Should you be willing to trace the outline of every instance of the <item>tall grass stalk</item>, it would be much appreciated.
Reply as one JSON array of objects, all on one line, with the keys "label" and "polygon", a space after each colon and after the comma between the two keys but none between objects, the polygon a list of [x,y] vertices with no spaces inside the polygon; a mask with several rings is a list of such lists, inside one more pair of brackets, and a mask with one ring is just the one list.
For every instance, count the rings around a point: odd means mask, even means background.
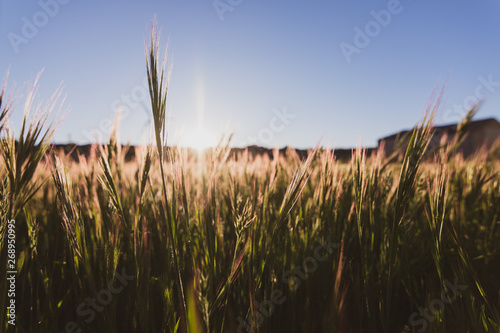
[{"label": "tall grass stalk", "polygon": [[389,331],[389,326],[391,322],[392,313],[394,310],[392,302],[394,292],[398,290],[398,285],[395,280],[396,276],[400,274],[399,267],[400,263],[396,260],[398,256],[399,248],[399,227],[405,218],[405,213],[407,209],[409,201],[414,192],[414,187],[417,179],[419,168],[424,158],[433,135],[433,123],[435,114],[439,106],[440,95],[435,102],[430,100],[424,115],[419,125],[413,130],[402,164],[394,203],[395,207],[393,220],[389,230],[389,238],[387,244],[387,251],[388,255],[387,264],[387,279],[386,294],[384,300],[383,313],[382,318],[384,318],[383,325],[385,331]]},{"label": "tall grass stalk", "polygon": [[173,260],[174,270],[176,274],[176,282],[178,290],[180,307],[182,311],[181,319],[182,325],[186,331],[189,329],[187,322],[187,307],[185,299],[183,283],[178,258],[174,236],[176,223],[170,219],[170,207],[165,180],[164,163],[164,147],[166,136],[165,120],[166,110],[166,105],[169,79],[165,77],[166,55],[160,65],[159,49],[160,45],[159,36],[157,31],[156,22],[152,23],[149,49],[146,48],[146,62],[148,82],[152,109],[153,117],[154,130],[156,141],[156,145],[160,169],[165,208],[167,217],[166,222],[169,243]]}]

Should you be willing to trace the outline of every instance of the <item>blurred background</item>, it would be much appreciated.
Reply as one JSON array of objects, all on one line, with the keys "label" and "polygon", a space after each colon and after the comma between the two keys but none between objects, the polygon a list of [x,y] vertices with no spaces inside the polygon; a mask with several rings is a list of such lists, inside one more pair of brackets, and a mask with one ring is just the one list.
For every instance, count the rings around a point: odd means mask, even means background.
[{"label": "blurred background", "polygon": [[419,0],[346,2],[282,0],[148,1],[101,1],[51,0],[29,1],[2,0],[0,4],[0,75],[3,79],[9,71],[8,89],[18,94],[17,105],[11,119],[14,129],[19,126],[23,110],[23,97],[42,69],[38,99],[47,101],[61,84],[64,99],[64,117],[54,137],[55,142],[85,144],[96,140],[107,141],[114,118],[121,113],[121,143],[144,144],[150,141],[150,103],[147,89],[144,47],[152,18],[156,15],[163,45],[168,45],[168,66],[172,68],[168,104],[168,144],[201,147],[214,145],[222,133],[234,132],[232,146],[240,147],[254,144],[260,146],[306,148],[315,146],[317,142],[334,147],[376,146],[378,138],[414,126],[420,118],[433,92],[438,93],[444,84],[445,90],[437,120],[438,124],[456,123],[474,103],[485,101],[476,118],[500,118],[500,19],[500,0],[464,1],[441,1]]}]

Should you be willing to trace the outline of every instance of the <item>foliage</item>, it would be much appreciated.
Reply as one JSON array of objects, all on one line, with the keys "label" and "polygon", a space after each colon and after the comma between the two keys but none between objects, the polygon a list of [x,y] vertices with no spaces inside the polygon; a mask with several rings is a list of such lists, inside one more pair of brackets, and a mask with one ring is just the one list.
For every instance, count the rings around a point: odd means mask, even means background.
[{"label": "foliage", "polygon": [[[5,90],[0,94],[1,172],[0,207],[2,211],[0,270],[4,282],[6,263],[5,227],[8,219],[16,219],[17,283],[17,332],[61,332],[73,321],[85,332],[248,332],[372,332],[421,331],[438,332],[499,332],[500,231],[500,185],[499,164],[484,151],[465,161],[448,146],[431,156],[425,154],[432,136],[432,121],[437,102],[411,134],[402,163],[388,163],[381,150],[369,157],[362,148],[355,150],[351,163],[339,164],[331,151],[316,148],[303,162],[293,150],[272,157],[230,152],[227,142],[201,155],[165,145],[165,112],[168,81],[163,79],[165,66],[159,66],[157,37],[153,32],[147,62],[156,140],[156,155],[152,147],[136,148],[136,160],[125,161],[126,147],[121,146],[114,134],[106,147],[94,145],[91,153],[76,160],[48,148],[54,127],[46,121],[55,99],[33,119],[27,111],[17,140],[7,123],[11,103],[6,103]],[[77,310],[82,303],[89,310],[88,298],[95,298],[124,272],[134,277],[90,318]],[[450,299],[450,283],[465,286]],[[5,310],[6,286],[0,287],[0,304]],[[443,307],[433,307],[445,294],[449,297]],[[0,327],[7,327],[6,318],[1,316]],[[26,109],[33,108],[30,94]],[[421,309],[432,309],[424,317]],[[280,292],[282,302],[274,302]]]}]

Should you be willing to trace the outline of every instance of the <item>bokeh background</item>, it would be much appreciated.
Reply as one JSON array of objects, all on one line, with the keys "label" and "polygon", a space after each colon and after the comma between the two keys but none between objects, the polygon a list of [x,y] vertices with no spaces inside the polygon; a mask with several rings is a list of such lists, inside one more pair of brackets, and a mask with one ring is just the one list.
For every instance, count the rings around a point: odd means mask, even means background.
[{"label": "bokeh background", "polygon": [[[172,69],[169,96],[169,144],[194,145],[199,144],[210,145],[224,132],[234,132],[233,146],[256,144],[261,146],[307,148],[319,142],[335,147],[374,146],[378,138],[415,125],[421,117],[426,104],[434,91],[446,86],[437,120],[441,124],[457,122],[474,102],[485,100],[477,118],[500,117],[500,19],[500,2],[496,0],[466,1],[442,1],[420,0],[350,2],[346,1],[248,0],[85,1],[52,0],[30,1],[4,0],[0,2],[0,77],[9,73],[8,86],[22,96],[42,69],[38,98],[47,100],[61,84],[65,98],[63,108],[65,116],[54,137],[55,142],[89,143],[95,138],[105,141],[110,135],[110,124],[118,113],[122,113],[120,138],[123,143],[142,144],[149,141],[150,112],[145,80],[144,42],[152,17],[156,16],[164,45],[168,44],[168,62]],[[12,116],[12,127],[20,123],[23,109],[19,102]]]}]

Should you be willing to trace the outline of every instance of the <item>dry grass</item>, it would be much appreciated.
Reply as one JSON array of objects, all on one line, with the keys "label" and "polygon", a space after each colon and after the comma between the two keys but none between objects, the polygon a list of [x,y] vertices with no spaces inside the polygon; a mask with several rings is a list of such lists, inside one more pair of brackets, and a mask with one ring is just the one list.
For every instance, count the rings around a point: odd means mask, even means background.
[{"label": "dry grass", "polygon": [[[455,155],[455,142],[429,155],[427,149],[432,136],[432,117],[437,104],[431,104],[425,119],[416,127],[408,141],[402,163],[392,163],[380,153],[370,158],[359,148],[349,164],[338,164],[331,152],[317,148],[302,162],[294,154],[251,157],[247,152],[232,157],[226,144],[200,157],[165,145],[165,111],[168,82],[158,56],[159,42],[154,29],[146,56],[156,142],[155,147],[137,148],[137,161],[124,162],[125,150],[113,135],[107,146],[94,146],[90,156],[80,156],[78,163],[48,148],[54,127],[46,120],[55,100],[33,118],[27,113],[18,137],[7,127],[9,108],[4,89],[0,96],[1,172],[0,206],[2,213],[0,272],[5,281],[6,253],[6,220],[16,218],[18,324],[16,332],[63,332],[67,323],[74,320],[84,332],[236,332],[242,319],[256,332],[419,332],[423,324],[415,324],[419,311],[441,297],[450,280],[468,287],[451,302],[433,313],[425,328],[431,332],[499,332],[500,231],[500,179],[498,163],[483,152],[466,161]],[[135,278],[91,319],[78,314],[77,307],[116,279],[123,269]],[[304,270],[304,263],[313,259],[319,243],[334,242],[324,261],[316,261],[315,269]],[[258,306],[281,290],[285,301],[266,310]],[[6,305],[5,283],[0,285],[0,306]],[[470,121],[469,117],[461,124],[462,133]],[[7,327],[4,315],[0,318],[0,327]],[[29,97],[27,110],[34,108]]]}]

